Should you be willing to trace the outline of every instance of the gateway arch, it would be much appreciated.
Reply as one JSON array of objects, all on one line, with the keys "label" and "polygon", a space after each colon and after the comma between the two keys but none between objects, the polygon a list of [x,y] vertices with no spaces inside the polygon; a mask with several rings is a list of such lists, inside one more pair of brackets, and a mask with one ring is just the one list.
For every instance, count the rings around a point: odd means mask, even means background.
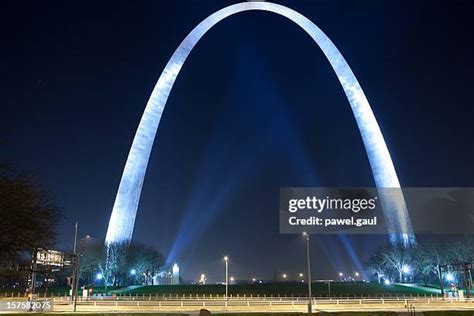
[{"label": "gateway arch", "polygon": [[[181,43],[171,57],[156,84],[148,101],[134,138],[124,169],[112,211],[106,237],[106,244],[129,242],[132,237],[137,210],[148,163],[153,144],[162,115],[169,95],[177,76],[188,56],[198,41],[215,25],[222,20],[237,13],[253,10],[267,11],[286,17],[301,27],[315,42],[321,49],[334,70],[350,104],[364,144],[377,188],[400,188],[400,184],[388,150],[378,124],[367,99],[358,81],[343,56],[329,38],[316,25],[303,15],[285,6],[268,2],[242,2],[224,8],[212,14],[195,27]],[[399,193],[384,194],[379,191],[380,200],[391,231],[398,233],[391,235],[391,240],[406,243],[414,240],[411,224],[403,195],[399,190],[394,190]]]}]

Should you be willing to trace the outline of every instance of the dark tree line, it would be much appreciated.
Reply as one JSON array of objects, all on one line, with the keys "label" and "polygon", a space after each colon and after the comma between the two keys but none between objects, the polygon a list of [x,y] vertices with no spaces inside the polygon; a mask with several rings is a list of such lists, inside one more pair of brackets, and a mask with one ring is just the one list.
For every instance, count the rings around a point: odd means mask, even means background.
[{"label": "dark tree line", "polygon": [[0,281],[5,284],[11,279],[19,278],[22,274],[21,267],[31,261],[31,254],[37,249],[48,249],[54,244],[57,234],[57,228],[61,218],[61,213],[51,194],[42,189],[36,178],[22,174],[17,174],[4,166],[0,166]]},{"label": "dark tree line", "polygon": [[121,286],[137,284],[151,284],[154,276],[165,263],[164,256],[160,252],[153,248],[137,242],[110,245],[108,249],[102,241],[97,240],[90,237],[82,238],[78,246],[79,262],[80,283],[84,285],[102,285]]},{"label": "dark tree line", "polygon": [[[407,282],[405,281],[439,285],[441,280],[446,284],[446,276],[450,275],[461,284],[464,278],[460,272],[456,270],[456,267],[474,262],[474,240],[471,236],[467,236],[454,239],[452,238],[442,241],[424,241],[409,247],[388,245],[383,247],[378,248],[370,258],[368,263],[368,267],[371,273],[378,282],[387,280],[390,282]],[[440,280],[441,276],[445,279]]]},{"label": "dark tree line", "polygon": [[[36,178],[28,175],[16,173],[0,164],[0,284],[4,286],[14,286],[27,287],[27,279],[31,276],[32,254],[41,249],[45,250],[52,249],[55,243],[57,235],[57,229],[61,219],[61,211],[57,206],[51,194],[43,189]],[[102,242],[88,236],[80,240],[78,247],[79,260],[80,264],[79,277],[81,285],[90,285],[99,283],[115,285],[142,284],[149,284],[156,273],[164,263],[164,258],[161,253],[150,247],[137,243],[113,245],[112,250],[117,256],[116,260],[113,265],[107,266],[107,250]],[[41,272],[42,276],[55,276],[59,284],[65,284],[67,276],[71,275],[70,266],[63,271],[52,273]],[[96,279],[99,274],[102,280]]]}]

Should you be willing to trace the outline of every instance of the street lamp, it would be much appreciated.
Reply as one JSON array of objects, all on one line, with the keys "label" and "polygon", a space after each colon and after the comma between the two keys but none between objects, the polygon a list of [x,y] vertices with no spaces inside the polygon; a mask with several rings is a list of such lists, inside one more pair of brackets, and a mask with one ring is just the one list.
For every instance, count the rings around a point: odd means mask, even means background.
[{"label": "street lamp", "polygon": [[229,260],[228,256],[226,256],[224,257],[225,265],[225,295],[226,301],[228,298],[228,264]]},{"label": "street lamp", "polygon": [[252,282],[256,282],[256,278],[252,278]]},{"label": "street lamp", "polygon": [[358,273],[360,272],[355,272],[355,277],[358,278],[360,274]]},{"label": "street lamp", "polygon": [[287,278],[287,274],[283,274],[282,276],[284,280],[285,279]]},{"label": "street lamp", "polygon": [[135,276],[137,272],[136,269],[131,269],[130,272],[131,279],[132,281],[132,285],[135,285]]},{"label": "street lamp", "polygon": [[311,284],[311,271],[310,252],[310,246],[309,242],[310,240],[309,235],[306,231],[301,234],[306,238],[306,244],[307,264],[307,268],[308,288],[308,316],[312,316],[312,303]]},{"label": "street lamp", "polygon": [[232,285],[234,282],[234,277],[230,277],[230,281]]}]

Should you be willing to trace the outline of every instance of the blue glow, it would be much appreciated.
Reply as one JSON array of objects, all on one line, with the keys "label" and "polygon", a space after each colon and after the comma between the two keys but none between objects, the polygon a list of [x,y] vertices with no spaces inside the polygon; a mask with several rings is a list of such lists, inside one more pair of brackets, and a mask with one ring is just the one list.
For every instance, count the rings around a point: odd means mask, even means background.
[{"label": "blue glow", "polygon": [[[216,120],[216,126],[213,134],[203,152],[203,156],[197,159],[201,161],[190,196],[183,200],[187,201],[175,239],[166,262],[171,263],[177,260],[185,267],[188,260],[192,258],[199,239],[215,218],[218,213],[233,203],[234,192],[243,188],[242,183],[255,175],[265,162],[257,158],[264,155],[275,143],[275,153],[281,155],[281,147],[288,149],[288,155],[292,167],[297,168],[305,183],[311,186],[317,186],[317,182],[311,162],[301,143],[295,127],[289,119],[288,111],[283,102],[265,64],[265,58],[251,50],[251,57],[254,62],[253,69],[255,73],[253,80],[260,80],[264,85],[262,91],[255,91],[261,101],[261,106],[256,107],[252,113],[256,117],[266,118],[272,110],[272,119],[268,127],[262,131],[260,140],[256,136],[243,143],[239,143],[237,148],[231,140],[238,134],[243,124],[234,124],[222,123],[228,121],[228,115],[238,121],[235,117],[241,110],[238,94],[241,89],[232,89],[227,98],[223,103],[227,104],[226,110]],[[235,86],[242,82],[243,78],[249,74],[240,72],[240,68],[237,63],[232,73],[234,78],[230,86]],[[251,151],[241,149],[240,145],[244,148],[252,142],[260,141],[267,141],[266,146],[260,146]],[[239,159],[233,160],[230,168],[222,162],[229,160],[229,152],[239,151]],[[272,136],[280,130],[286,131],[279,139]],[[326,255],[331,256],[335,252],[327,251]]]},{"label": "blue glow", "polygon": [[450,282],[454,281],[454,279],[455,279],[453,274],[451,273],[447,273],[446,276],[446,280]]},{"label": "blue glow", "polygon": [[407,265],[403,265],[402,268],[403,273],[407,274],[411,272],[411,268]]},{"label": "blue glow", "polygon": [[98,273],[96,276],[96,280],[100,280],[99,281],[103,279],[103,274],[102,273]]},{"label": "blue glow", "polygon": [[136,275],[136,270],[134,269],[133,268],[130,272],[131,275]]},{"label": "blue glow", "polygon": [[352,261],[352,262],[357,270],[362,271],[362,274],[363,278],[367,278],[367,277],[364,271],[364,267],[356,253],[347,235],[338,235],[339,239],[342,243],[345,249],[349,255]]},{"label": "blue glow", "polygon": [[[151,151],[164,108],[176,78],[189,54],[197,43],[208,30],[222,20],[237,13],[252,10],[259,10],[271,12],[284,16],[303,28],[320,47],[334,70],[350,104],[360,132],[370,163],[375,183],[378,188],[400,188],[400,184],[382,134],[367,99],[354,74],[344,58],[332,42],[317,26],[304,16],[293,10],[284,6],[267,2],[243,2],[223,8],[208,17],[193,29],[178,47],[168,62],[150,96],[133,141],[122,176],[110,219],[105,244],[127,242],[131,241],[140,196]],[[400,240],[406,243],[414,241],[413,232],[402,192],[388,194],[380,192],[380,199],[392,232],[398,232],[391,235],[391,240],[395,242]]]}]

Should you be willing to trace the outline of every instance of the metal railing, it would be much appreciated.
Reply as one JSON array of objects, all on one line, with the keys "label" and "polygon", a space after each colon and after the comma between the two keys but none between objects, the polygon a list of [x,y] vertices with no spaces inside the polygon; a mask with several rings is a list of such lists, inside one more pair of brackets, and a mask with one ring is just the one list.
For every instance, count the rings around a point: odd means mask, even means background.
[{"label": "metal railing", "polygon": [[[309,302],[303,298],[291,299],[269,299],[231,298],[227,300],[214,298],[214,299],[206,298],[208,299],[175,299],[153,300],[94,299],[86,300],[79,300],[78,304],[86,306],[153,306],[162,307],[211,306],[221,306],[225,307],[236,306],[276,306],[280,305],[291,306],[305,305]],[[413,297],[411,298],[394,297],[390,298],[342,298],[320,298],[313,299],[313,306],[332,305],[361,305],[368,304],[373,305],[394,304],[408,306],[418,304],[444,304],[448,303],[452,304],[457,303],[472,304],[474,308],[474,299],[470,298]],[[54,299],[55,304],[71,304],[70,298],[59,297]]]}]

